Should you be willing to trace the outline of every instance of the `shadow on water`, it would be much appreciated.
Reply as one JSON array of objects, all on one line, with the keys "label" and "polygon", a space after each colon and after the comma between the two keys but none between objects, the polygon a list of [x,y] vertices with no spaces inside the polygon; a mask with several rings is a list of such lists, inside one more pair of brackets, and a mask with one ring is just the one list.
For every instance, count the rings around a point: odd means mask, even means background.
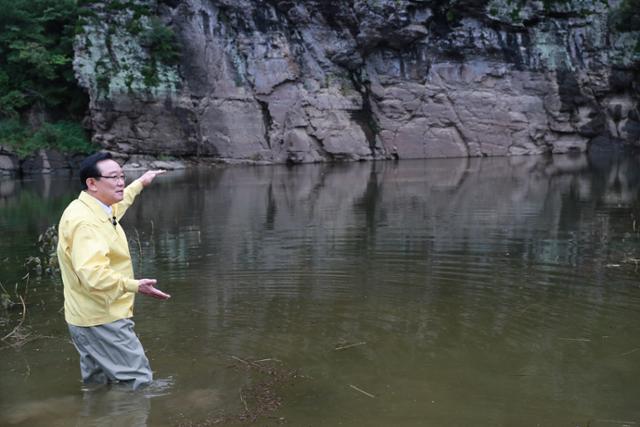
[{"label": "shadow on water", "polygon": [[[590,155],[383,162],[285,167],[240,167],[170,172],[148,189],[124,219],[137,277],[157,277],[160,287],[173,295],[167,304],[140,298],[136,300],[136,327],[157,376],[174,378],[171,387],[153,397],[105,389],[79,395],[77,356],[68,341],[61,311],[61,289],[48,277],[34,278],[27,323],[33,332],[54,338],[33,341],[19,349],[0,349],[4,369],[0,371],[0,412],[7,422],[29,425],[91,425],[111,416],[125,417],[121,425],[235,425],[257,419],[260,425],[276,424],[283,419],[291,425],[320,426],[400,425],[639,425],[637,404],[640,346],[634,326],[640,322],[640,297],[638,293],[640,156],[634,152],[594,150]],[[0,281],[12,284],[25,274],[21,261],[33,250],[33,240],[56,219],[77,192],[74,182],[58,176],[24,181],[0,179],[0,226],[5,237],[0,242]],[[260,387],[270,375],[237,367],[237,361],[278,360],[283,370],[300,373],[296,380],[272,383],[259,412]]]}]

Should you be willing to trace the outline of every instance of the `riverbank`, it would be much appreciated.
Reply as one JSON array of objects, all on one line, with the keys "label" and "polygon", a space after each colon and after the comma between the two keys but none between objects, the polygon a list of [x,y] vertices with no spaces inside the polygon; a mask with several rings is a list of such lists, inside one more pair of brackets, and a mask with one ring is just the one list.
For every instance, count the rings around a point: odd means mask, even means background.
[{"label": "riverbank", "polygon": [[[70,172],[77,169],[80,163],[87,154],[66,154],[52,149],[41,149],[29,156],[22,158],[15,154],[4,150],[0,145],[0,176],[16,176],[46,174],[57,174]],[[179,158],[162,155],[158,157],[150,155],[131,155],[115,152],[111,152],[125,171],[131,171],[153,169],[180,170],[197,166],[232,165],[270,165],[283,164],[269,161],[253,160],[244,160],[205,156],[183,157]]]},{"label": "riverbank", "polygon": [[[85,154],[65,154],[55,150],[41,149],[29,156],[23,158],[4,150],[0,146],[0,176],[9,176],[51,174],[70,172],[77,169]],[[213,159],[170,159],[136,155],[124,156],[117,153],[113,153],[125,170],[165,169],[172,170],[185,169],[191,165],[205,163],[218,163]]]},{"label": "riverbank", "polygon": [[[67,154],[51,149],[41,149],[29,156],[21,158],[14,153],[8,151],[0,144],[0,176],[12,176],[67,173],[77,169],[85,154]],[[196,166],[245,165],[276,165],[281,163],[255,160],[243,160],[206,156],[199,156],[171,157],[164,155],[158,156],[134,154],[130,155],[117,152],[110,152],[122,166],[125,171],[131,171],[153,169],[177,170],[191,168]],[[604,137],[598,137],[591,140],[586,154],[616,151],[630,152],[637,152],[637,147],[626,145],[622,141]],[[346,162],[346,159],[339,162]]]}]

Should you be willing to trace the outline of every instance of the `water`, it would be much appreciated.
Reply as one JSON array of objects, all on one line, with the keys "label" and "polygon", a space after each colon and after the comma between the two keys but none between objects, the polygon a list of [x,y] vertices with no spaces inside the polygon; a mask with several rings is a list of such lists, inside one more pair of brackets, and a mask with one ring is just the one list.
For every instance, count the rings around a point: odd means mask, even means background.
[{"label": "water", "polygon": [[[233,167],[168,173],[144,191],[123,222],[130,241],[137,277],[158,278],[160,288],[172,294],[168,303],[137,297],[135,325],[159,382],[141,394],[114,389],[81,390],[77,354],[69,341],[61,310],[62,298],[59,281],[31,272],[26,324],[37,339],[21,347],[0,349],[0,425],[48,426],[85,425],[196,425],[223,419],[219,425],[239,425],[245,409],[256,412],[255,387],[269,378],[239,361],[269,360],[255,363],[298,372],[298,376],[277,383],[264,399],[282,401],[278,410],[261,412],[256,425],[329,426],[619,426],[640,424],[640,338],[636,332],[640,319],[639,257],[639,157],[615,152],[578,156],[435,160],[286,167]],[[75,182],[66,177],[35,177],[26,180],[0,180],[0,280],[9,291],[26,273],[23,260],[36,252],[35,239],[49,225],[56,222],[67,203],[76,196]],[[0,325],[3,337],[20,319],[19,309]]]}]

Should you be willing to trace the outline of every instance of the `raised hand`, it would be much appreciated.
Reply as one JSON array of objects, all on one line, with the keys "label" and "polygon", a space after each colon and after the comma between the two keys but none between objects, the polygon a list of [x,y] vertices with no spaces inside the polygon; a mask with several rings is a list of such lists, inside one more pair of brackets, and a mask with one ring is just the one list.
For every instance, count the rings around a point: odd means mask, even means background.
[{"label": "raised hand", "polygon": [[154,180],[156,176],[162,174],[166,172],[166,170],[149,170],[137,179],[146,187]]}]

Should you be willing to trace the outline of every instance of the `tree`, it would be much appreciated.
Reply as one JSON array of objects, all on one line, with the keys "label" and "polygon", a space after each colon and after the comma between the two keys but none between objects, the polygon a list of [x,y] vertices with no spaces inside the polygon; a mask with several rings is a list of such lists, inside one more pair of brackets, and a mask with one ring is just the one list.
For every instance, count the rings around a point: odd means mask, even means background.
[{"label": "tree", "polygon": [[37,103],[59,117],[81,117],[86,109],[87,97],[77,85],[72,68],[73,46],[78,9],[75,0],[0,0],[0,116],[5,118],[18,117],[20,113]]}]

